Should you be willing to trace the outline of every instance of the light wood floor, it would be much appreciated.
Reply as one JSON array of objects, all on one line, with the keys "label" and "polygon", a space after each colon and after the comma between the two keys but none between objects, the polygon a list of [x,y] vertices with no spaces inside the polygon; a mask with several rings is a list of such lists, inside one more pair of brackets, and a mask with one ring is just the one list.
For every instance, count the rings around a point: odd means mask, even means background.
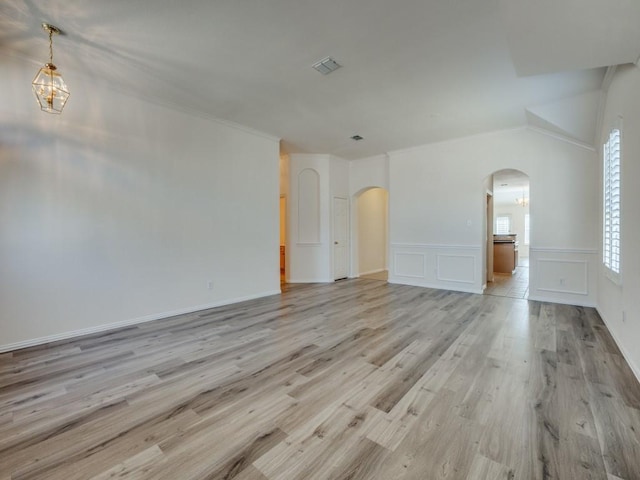
[{"label": "light wood floor", "polygon": [[0,355],[0,480],[56,479],[227,479],[248,480],[341,479],[420,480],[443,479],[568,479],[636,480],[640,478],[640,388],[594,309],[590,309],[389,284],[360,278],[327,285],[292,286],[282,295],[127,328],[109,333]]}]

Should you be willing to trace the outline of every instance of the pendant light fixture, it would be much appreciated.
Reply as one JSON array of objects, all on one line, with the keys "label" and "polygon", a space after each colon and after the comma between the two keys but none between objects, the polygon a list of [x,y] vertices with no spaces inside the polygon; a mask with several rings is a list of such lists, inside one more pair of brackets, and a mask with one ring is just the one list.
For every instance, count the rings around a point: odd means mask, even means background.
[{"label": "pendant light fixture", "polygon": [[525,197],[525,191],[523,188],[523,194],[521,198],[516,198],[516,203],[521,206],[524,207],[528,206],[529,202],[529,199]]},{"label": "pendant light fixture", "polygon": [[47,23],[43,23],[42,27],[49,35],[49,62],[42,67],[37,74],[32,83],[32,89],[42,110],[48,113],[57,114],[61,113],[66,103],[69,96],[68,88],[57,68],[53,63],[53,53],[52,38],[53,34],[61,34],[60,29]]}]

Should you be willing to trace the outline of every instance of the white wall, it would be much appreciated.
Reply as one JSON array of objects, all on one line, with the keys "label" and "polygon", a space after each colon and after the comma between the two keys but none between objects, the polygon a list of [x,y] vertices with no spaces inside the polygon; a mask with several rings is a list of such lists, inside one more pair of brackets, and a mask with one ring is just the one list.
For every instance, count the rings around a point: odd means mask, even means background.
[{"label": "white wall", "polygon": [[594,305],[596,300],[597,220],[593,214],[597,207],[597,175],[595,151],[524,128],[481,135],[390,153],[390,281],[394,282],[481,293],[483,284],[484,218],[486,207],[484,181],[492,172],[507,168],[515,168],[529,175],[531,186],[531,271],[530,298],[575,304]]},{"label": "white wall", "polygon": [[379,187],[389,190],[389,159],[386,154],[357,160],[349,161],[349,191],[352,196],[357,195],[365,189],[373,187]]},{"label": "white wall", "polygon": [[387,270],[387,248],[388,240],[387,236],[388,228],[388,194],[386,190],[381,188],[372,188],[359,195],[356,200],[357,204],[359,271],[360,275]]},{"label": "white wall", "polygon": [[349,198],[349,162],[336,156],[317,154],[291,154],[289,169],[290,182],[289,223],[289,276],[288,281],[294,283],[333,282],[333,250],[332,231],[333,197]]},{"label": "white wall", "polygon": [[[621,255],[622,285],[616,285],[604,275],[604,269],[601,264],[602,256],[598,260],[598,309],[636,375],[640,379],[640,295],[640,217],[637,210],[640,205],[640,190],[638,186],[640,175],[640,69],[632,65],[619,67],[609,88],[601,135],[601,143],[607,137],[617,117],[622,116],[622,137],[621,178],[622,182],[621,215]],[[601,168],[600,160],[598,166],[600,192],[602,193]],[[602,213],[602,198],[598,210]],[[602,227],[600,223],[598,231],[599,238]]]},{"label": "white wall", "polygon": [[335,156],[329,156],[331,168],[330,172],[331,176],[330,180],[332,197],[349,198],[349,161]]},{"label": "white wall", "polygon": [[81,83],[75,85],[67,109],[60,117],[40,112],[23,80],[31,78],[33,66],[14,59],[2,59],[14,63],[0,79],[3,92],[14,92],[0,103],[0,120],[9,127],[0,130],[0,349],[33,343],[39,338],[60,338],[78,331],[95,331],[112,326],[278,292],[278,140],[273,138],[130,98],[105,89],[94,92],[83,90]]},{"label": "white wall", "polygon": [[337,197],[349,200],[349,161],[330,155],[302,154],[291,154],[289,165],[289,188],[290,200],[289,204],[288,249],[288,282],[298,283],[333,282],[333,198]]},{"label": "white wall", "polygon": [[509,216],[511,219],[511,233],[517,234],[517,240],[519,244],[518,248],[519,258],[529,258],[529,245],[525,245],[525,215],[530,213],[529,205],[524,207],[517,205],[514,200],[514,205],[494,204],[494,234],[495,232],[495,219],[499,216]]},{"label": "white wall", "polygon": [[289,282],[296,283],[327,282],[332,281],[331,254],[330,245],[331,235],[331,174],[330,155],[291,154],[289,168],[290,182],[289,223],[288,265]]}]

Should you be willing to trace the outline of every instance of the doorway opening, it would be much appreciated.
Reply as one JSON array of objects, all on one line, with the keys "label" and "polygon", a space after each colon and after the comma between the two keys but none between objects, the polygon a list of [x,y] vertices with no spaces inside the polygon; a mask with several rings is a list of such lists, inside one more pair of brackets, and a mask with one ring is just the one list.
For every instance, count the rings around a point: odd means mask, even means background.
[{"label": "doorway opening", "polygon": [[340,280],[348,278],[349,250],[349,225],[348,198],[340,197],[333,197],[333,276],[334,280]]},{"label": "doorway opening", "polygon": [[369,279],[388,281],[388,225],[389,205],[388,190],[378,187],[373,187],[360,192],[356,197],[355,220],[356,245],[357,249],[355,267],[356,276]]},{"label": "doorway opening", "polygon": [[506,169],[492,173],[488,182],[492,190],[486,194],[487,228],[486,272],[487,284],[484,294],[516,298],[528,298],[529,288],[530,207],[530,183],[528,175],[518,170]]},{"label": "doorway opening", "polygon": [[287,209],[286,200],[286,196],[282,195],[280,197],[280,283],[282,284],[286,282],[286,215]]},{"label": "doorway opening", "polygon": [[279,278],[282,291],[283,286],[287,281],[289,265],[288,257],[290,253],[287,251],[288,241],[288,223],[287,200],[289,192],[289,157],[281,153],[279,161],[279,181],[280,185],[279,208]]}]

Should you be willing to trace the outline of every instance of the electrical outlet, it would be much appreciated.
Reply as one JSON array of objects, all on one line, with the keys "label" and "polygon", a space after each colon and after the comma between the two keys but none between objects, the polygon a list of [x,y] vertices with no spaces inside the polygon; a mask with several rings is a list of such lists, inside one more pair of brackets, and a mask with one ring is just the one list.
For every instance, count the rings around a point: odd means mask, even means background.
[{"label": "electrical outlet", "polygon": [[207,283],[207,286],[208,290],[213,290],[214,284],[215,283],[211,280],[210,279]]}]

